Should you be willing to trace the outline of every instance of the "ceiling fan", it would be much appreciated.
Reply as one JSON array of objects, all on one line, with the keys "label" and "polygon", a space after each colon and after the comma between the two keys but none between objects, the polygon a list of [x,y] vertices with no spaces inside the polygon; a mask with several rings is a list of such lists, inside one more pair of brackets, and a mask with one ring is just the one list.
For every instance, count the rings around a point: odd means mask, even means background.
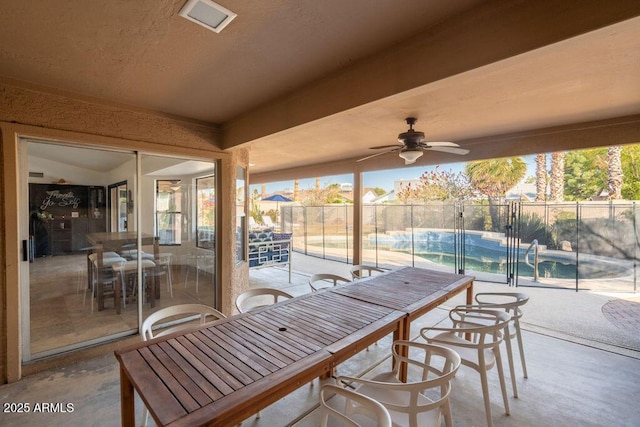
[{"label": "ceiling fan", "polygon": [[392,148],[391,150],[374,154],[357,160],[358,162],[366,160],[374,157],[392,152],[399,152],[399,156],[405,160],[405,165],[414,164],[418,158],[422,156],[424,150],[429,150],[445,152],[461,155],[469,154],[469,150],[460,148],[458,144],[452,142],[430,141],[425,141],[425,137],[424,133],[413,129],[414,125],[418,119],[411,117],[405,119],[410,128],[407,131],[399,134],[398,139],[399,144],[370,147],[370,149],[377,149]]}]

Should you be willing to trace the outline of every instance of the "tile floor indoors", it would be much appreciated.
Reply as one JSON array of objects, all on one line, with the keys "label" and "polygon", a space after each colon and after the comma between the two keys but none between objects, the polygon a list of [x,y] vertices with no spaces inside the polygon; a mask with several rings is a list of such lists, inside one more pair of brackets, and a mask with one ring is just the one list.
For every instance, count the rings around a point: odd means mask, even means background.
[{"label": "tile floor indoors", "polygon": [[[640,338],[632,323],[625,328],[610,321],[603,313],[603,307],[620,300],[638,303],[635,295],[602,295],[585,292],[552,291],[536,288],[520,289],[531,295],[523,320],[525,348],[529,378],[525,380],[516,361],[519,399],[510,398],[511,416],[504,415],[495,369],[489,373],[493,417],[495,426],[606,426],[640,426],[640,406],[637,401],[640,379]],[[53,413],[9,413],[4,411],[0,416],[0,426],[120,426],[119,367],[112,353],[103,355],[28,376],[16,383],[0,386],[0,399],[4,409],[12,409],[11,404],[30,403],[32,410],[43,403],[72,403],[74,409]],[[318,399],[319,381],[315,380],[262,411],[260,418],[252,417],[241,424],[249,427],[318,426]],[[287,283],[287,271],[273,268],[251,271],[252,286],[270,286],[282,288],[296,295],[309,291],[306,281],[311,272],[332,272],[347,276],[349,265],[325,261],[296,254],[294,283]],[[481,426],[485,423],[479,376],[468,368],[462,366],[453,382],[452,409],[456,426]],[[338,374],[369,376],[381,369],[389,369],[390,336],[338,367]],[[464,300],[462,294],[419,319],[412,326],[412,335],[416,337],[420,328],[446,321],[447,309]],[[505,285],[476,282],[475,291],[505,289]],[[137,401],[137,417],[141,420],[142,408]]]}]

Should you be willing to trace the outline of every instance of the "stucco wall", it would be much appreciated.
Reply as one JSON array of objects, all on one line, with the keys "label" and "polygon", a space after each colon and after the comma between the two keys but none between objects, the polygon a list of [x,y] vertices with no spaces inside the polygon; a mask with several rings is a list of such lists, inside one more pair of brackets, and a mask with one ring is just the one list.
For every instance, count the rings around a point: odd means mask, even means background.
[{"label": "stucco wall", "polygon": [[[99,145],[151,153],[185,156],[214,160],[219,158],[222,172],[220,191],[226,206],[235,206],[235,170],[239,161],[245,167],[248,163],[248,150],[240,149],[230,155],[219,150],[219,130],[216,126],[129,108],[121,105],[102,103],[95,100],[0,79],[0,135],[2,143],[0,158],[3,166],[0,176],[0,267],[0,383],[17,380],[21,377],[19,321],[20,311],[19,290],[20,274],[19,219],[15,208],[20,202],[17,181],[18,170],[17,135],[56,140],[81,145]],[[234,209],[223,209],[220,232],[221,240],[220,254],[221,284],[229,289],[221,292],[223,312],[230,314],[233,310],[234,289],[242,289],[248,286],[248,267],[235,264],[235,220]],[[29,372],[35,372],[30,365]]]},{"label": "stucco wall", "polygon": [[[222,311],[228,315],[236,313],[235,300],[238,294],[248,289],[249,285],[249,271],[247,262],[245,261],[238,263],[235,256],[237,248],[235,232],[224,235],[221,244],[223,248],[229,248],[231,256],[223,258],[224,265],[221,266],[222,272],[221,278],[222,282],[220,298]],[[234,191],[231,193],[225,193],[224,206],[236,206],[236,196],[235,185],[237,173],[237,166],[247,167],[249,158],[249,151],[245,148],[232,151],[230,156],[231,160],[228,164],[229,168],[223,168],[224,181],[234,183]],[[225,209],[222,213],[222,222],[231,224],[234,232],[237,224],[236,211],[235,209]],[[247,192],[248,178],[248,174],[245,183],[245,192]],[[247,202],[247,197],[245,197],[245,205]],[[245,233],[244,239],[247,238]]]}]

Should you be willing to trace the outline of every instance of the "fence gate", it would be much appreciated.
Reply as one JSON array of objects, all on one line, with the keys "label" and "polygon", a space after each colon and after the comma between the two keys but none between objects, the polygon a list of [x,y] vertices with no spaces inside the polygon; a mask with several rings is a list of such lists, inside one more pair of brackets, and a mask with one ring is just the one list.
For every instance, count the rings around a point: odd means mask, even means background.
[{"label": "fence gate", "polygon": [[454,265],[455,271],[459,274],[465,274],[465,240],[464,213],[464,205],[461,203],[456,203],[454,209],[455,214],[454,223]]},{"label": "fence gate", "polygon": [[520,248],[520,228],[521,204],[520,202],[511,202],[504,207],[506,212],[505,225],[506,249],[506,266],[507,284],[510,286],[517,286]]}]

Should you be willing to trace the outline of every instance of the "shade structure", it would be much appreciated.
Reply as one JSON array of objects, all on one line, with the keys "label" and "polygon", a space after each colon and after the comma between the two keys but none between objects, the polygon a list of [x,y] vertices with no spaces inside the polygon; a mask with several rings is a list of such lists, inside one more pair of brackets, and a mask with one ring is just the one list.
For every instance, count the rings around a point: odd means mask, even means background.
[{"label": "shade structure", "polygon": [[266,201],[287,202],[292,202],[293,200],[286,197],[280,194],[275,194],[268,197],[260,199]]}]

